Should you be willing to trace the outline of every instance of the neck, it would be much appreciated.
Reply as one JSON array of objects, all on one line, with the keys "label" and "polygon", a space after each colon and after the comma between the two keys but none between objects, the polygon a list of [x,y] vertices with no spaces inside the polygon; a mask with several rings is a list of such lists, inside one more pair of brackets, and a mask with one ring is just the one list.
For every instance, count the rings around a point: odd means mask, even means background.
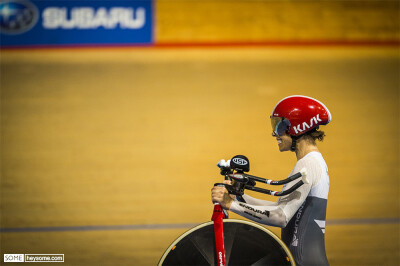
[{"label": "neck", "polygon": [[299,160],[301,159],[309,153],[315,151],[319,152],[318,147],[314,144],[311,143],[303,139],[299,139],[296,144],[296,154],[297,160]]}]

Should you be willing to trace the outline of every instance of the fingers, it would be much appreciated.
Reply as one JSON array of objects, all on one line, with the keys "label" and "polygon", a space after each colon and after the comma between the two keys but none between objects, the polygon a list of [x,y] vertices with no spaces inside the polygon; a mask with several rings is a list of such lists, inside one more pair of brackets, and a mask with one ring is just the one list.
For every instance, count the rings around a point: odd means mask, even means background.
[{"label": "fingers", "polygon": [[224,208],[225,208],[227,199],[226,195],[229,195],[228,192],[225,187],[220,186],[216,186],[212,188],[211,193],[211,197],[213,204],[218,203]]},{"label": "fingers", "polygon": [[224,198],[224,194],[227,192],[225,187],[224,187],[214,186],[211,191],[212,201],[214,203],[222,203]]},{"label": "fingers", "polygon": [[[211,189],[211,196],[213,204],[218,203],[225,209],[229,209],[232,202],[234,198],[234,196],[229,194],[226,188],[221,186],[216,186]],[[230,184],[230,181],[225,182],[223,183]]]}]

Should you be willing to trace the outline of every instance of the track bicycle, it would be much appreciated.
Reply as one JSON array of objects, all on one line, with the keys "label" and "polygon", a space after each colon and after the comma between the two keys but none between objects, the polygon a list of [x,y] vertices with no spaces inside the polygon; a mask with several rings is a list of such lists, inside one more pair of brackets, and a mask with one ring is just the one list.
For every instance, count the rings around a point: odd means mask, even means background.
[{"label": "track bicycle", "polygon": [[[228,219],[228,213],[217,203],[215,203],[212,218],[210,222],[203,223],[189,230],[176,239],[167,249],[161,258],[158,265],[217,265],[221,266],[230,265],[295,265],[294,260],[289,250],[280,238],[266,228],[255,223],[243,220],[233,219]],[[223,186],[228,190],[229,194],[235,195],[238,201],[245,202],[243,196],[245,189],[275,196],[279,196],[288,195],[304,184],[308,182],[305,169],[283,180],[276,181],[255,176],[244,173],[249,171],[249,160],[244,155],[236,155],[229,161],[221,160],[217,165],[225,179],[233,181],[231,185],[220,183],[213,184],[216,186]],[[270,185],[283,185],[302,177],[295,185],[288,189],[283,191],[274,191],[257,187],[255,182],[261,182]]]}]

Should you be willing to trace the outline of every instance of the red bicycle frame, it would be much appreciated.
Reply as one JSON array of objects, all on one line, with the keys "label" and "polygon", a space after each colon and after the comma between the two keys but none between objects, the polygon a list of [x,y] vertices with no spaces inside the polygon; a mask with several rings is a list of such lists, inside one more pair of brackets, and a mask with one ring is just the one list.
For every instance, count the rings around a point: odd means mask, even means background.
[{"label": "red bicycle frame", "polygon": [[228,218],[226,213],[223,210],[220,204],[216,203],[215,202],[212,218],[213,223],[214,221],[214,233],[215,237],[216,251],[217,265],[221,266],[225,266],[226,265],[225,260],[225,254],[224,237],[223,224],[223,220],[224,218]]}]

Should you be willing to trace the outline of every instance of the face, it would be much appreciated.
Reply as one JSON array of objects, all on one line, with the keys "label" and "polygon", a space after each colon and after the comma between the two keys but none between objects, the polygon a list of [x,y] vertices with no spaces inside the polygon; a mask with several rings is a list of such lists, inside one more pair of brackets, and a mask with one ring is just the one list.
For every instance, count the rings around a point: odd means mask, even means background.
[{"label": "face", "polygon": [[281,136],[279,136],[273,132],[272,135],[275,139],[276,138],[280,152],[289,151],[291,150],[292,140],[292,139],[289,134],[284,134]]},{"label": "face", "polygon": [[282,152],[291,150],[292,140],[292,138],[287,133],[290,128],[290,121],[284,118],[280,117],[271,117],[271,124],[273,131],[272,136],[277,139],[279,150]]}]

